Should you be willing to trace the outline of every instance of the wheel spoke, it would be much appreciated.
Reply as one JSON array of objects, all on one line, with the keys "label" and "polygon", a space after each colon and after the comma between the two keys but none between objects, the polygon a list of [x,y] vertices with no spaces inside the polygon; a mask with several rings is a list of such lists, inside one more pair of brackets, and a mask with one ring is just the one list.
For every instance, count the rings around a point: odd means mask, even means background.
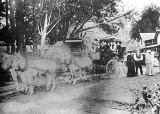
[{"label": "wheel spoke", "polygon": [[110,60],[106,66],[106,73],[109,78],[114,78],[118,77],[118,76],[120,72],[119,65],[117,60]]}]

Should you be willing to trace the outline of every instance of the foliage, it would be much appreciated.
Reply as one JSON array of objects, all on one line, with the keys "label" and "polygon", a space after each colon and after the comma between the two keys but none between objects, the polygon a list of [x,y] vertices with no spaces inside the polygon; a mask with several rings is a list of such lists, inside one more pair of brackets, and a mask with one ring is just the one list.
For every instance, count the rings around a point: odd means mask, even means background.
[{"label": "foliage", "polygon": [[[132,108],[132,113],[138,112],[141,113],[145,111],[146,111],[145,113],[151,112],[153,114],[159,114],[160,105],[159,107],[160,99],[159,100],[160,95],[160,85],[158,84],[156,84],[154,85],[150,88],[145,86],[144,88],[143,86],[143,89],[141,93],[142,95],[142,97],[138,97],[135,101],[135,103]],[[150,111],[146,110],[144,109],[150,109]]]},{"label": "foliage", "polygon": [[136,41],[138,40],[132,40],[127,44],[126,51],[135,51],[136,52],[138,50],[142,49],[143,47],[144,46],[139,44],[141,43]]},{"label": "foliage", "polygon": [[0,1],[0,17],[4,17],[5,15],[5,4],[7,3]]},{"label": "foliage", "polygon": [[[11,3],[10,6],[10,12],[12,12],[9,17],[11,22],[10,23],[11,28],[10,30],[13,35],[19,43],[19,45],[23,45],[21,43],[22,40],[25,44],[26,43],[32,42],[37,45],[38,41],[40,41],[41,38],[40,31],[42,32],[42,28],[45,28],[44,24],[46,17],[46,13],[47,15],[47,27],[46,36],[44,37],[49,37],[51,42],[55,41],[56,40],[65,40],[67,36],[69,37],[67,38],[75,38],[84,31],[85,31],[91,28],[85,28],[83,27],[86,22],[91,19],[93,19],[95,23],[105,31],[110,34],[116,33],[119,29],[117,25],[123,25],[121,22],[111,23],[112,21],[118,13],[117,8],[116,10],[117,2],[118,0],[60,0],[62,1],[56,0],[18,0],[20,1],[15,1],[15,4]],[[68,35],[68,31],[72,28],[72,32]],[[116,20],[118,17],[117,15]]]},{"label": "foliage", "polygon": [[142,13],[141,23],[139,24],[141,24],[140,27],[140,31],[143,32],[155,32],[156,30],[157,25],[158,27],[159,12],[159,7],[155,5],[151,4],[150,6],[146,7]]},{"label": "foliage", "polygon": [[159,19],[159,7],[155,5],[151,4],[151,5],[145,7],[142,13],[141,18],[141,19],[132,23],[131,36],[131,38],[135,39],[136,38],[140,38],[139,32],[143,33],[152,32],[156,32],[156,29],[159,25],[158,21]]},{"label": "foliage", "polygon": [[3,25],[2,21],[3,19],[4,16],[5,18],[5,5],[6,3],[1,1],[1,0],[0,1],[0,29]]},{"label": "foliage", "polygon": [[[65,15],[59,25],[60,32],[61,30],[63,34],[59,35],[65,39],[67,36],[68,30],[71,29],[72,29],[72,31],[68,36],[68,38],[75,38],[82,32],[91,28],[83,28],[84,25],[88,20],[93,19],[95,22],[96,23],[102,24],[104,22],[104,18],[105,16],[107,21],[107,17],[109,18],[114,16],[115,14],[116,16],[117,11],[115,7],[116,5],[116,0],[86,0],[68,0],[66,3],[61,6],[61,8],[62,14],[66,14]],[[109,31],[112,28],[108,25],[110,24],[105,24],[100,26],[102,27],[100,28],[104,28],[105,31]],[[103,10],[103,15],[102,13]]]}]

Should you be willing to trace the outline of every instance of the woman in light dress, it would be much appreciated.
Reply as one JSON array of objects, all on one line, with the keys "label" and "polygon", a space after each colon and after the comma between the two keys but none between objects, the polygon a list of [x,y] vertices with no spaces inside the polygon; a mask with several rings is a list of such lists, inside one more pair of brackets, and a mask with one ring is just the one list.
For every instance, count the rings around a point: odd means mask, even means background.
[{"label": "woman in light dress", "polygon": [[154,53],[149,50],[147,50],[146,59],[145,64],[146,62],[146,75],[151,76],[155,75],[153,64],[154,64]]}]

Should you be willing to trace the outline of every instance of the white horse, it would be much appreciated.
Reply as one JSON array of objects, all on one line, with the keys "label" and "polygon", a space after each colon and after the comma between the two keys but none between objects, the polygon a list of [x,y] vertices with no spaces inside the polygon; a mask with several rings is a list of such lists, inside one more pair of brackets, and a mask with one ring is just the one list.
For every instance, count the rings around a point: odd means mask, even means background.
[{"label": "white horse", "polygon": [[[55,82],[54,81],[56,73],[56,66],[55,62],[47,59],[30,60],[26,58],[25,58],[19,54],[15,54],[17,55],[14,55],[14,58],[12,63],[12,67],[15,68],[16,71],[17,69],[21,78],[24,83],[30,86],[30,88],[29,88],[31,92],[30,93],[32,94],[33,89],[32,85],[35,85],[34,80],[33,82],[34,78],[35,80],[39,79],[40,80],[40,78],[36,76],[40,75],[38,76],[45,74],[47,77],[47,90],[48,90],[50,85],[53,84],[52,90],[54,90],[55,86]],[[39,85],[40,81],[36,84],[37,85]],[[35,79],[36,77],[37,79]]]},{"label": "white horse", "polygon": [[88,77],[86,73],[87,71],[90,72],[91,72],[91,71],[93,68],[93,62],[91,58],[86,56],[87,57],[77,57],[71,56],[70,60],[70,64],[68,66],[72,79],[73,85],[76,84],[77,80],[87,80],[89,78],[89,80],[92,80],[90,75],[89,77]]}]

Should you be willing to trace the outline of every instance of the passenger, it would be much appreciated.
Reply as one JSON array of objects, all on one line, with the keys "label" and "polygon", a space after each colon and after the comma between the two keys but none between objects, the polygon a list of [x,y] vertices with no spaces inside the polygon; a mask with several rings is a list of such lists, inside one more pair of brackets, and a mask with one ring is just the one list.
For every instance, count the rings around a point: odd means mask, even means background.
[{"label": "passenger", "polygon": [[132,77],[136,76],[135,70],[135,66],[134,59],[132,55],[132,52],[130,51],[128,52],[127,61],[127,66],[128,68],[127,77]]},{"label": "passenger", "polygon": [[107,52],[110,51],[110,46],[108,42],[106,40],[106,50]]},{"label": "passenger", "polygon": [[123,54],[121,44],[120,42],[117,42],[117,48],[116,53],[117,53],[119,58],[123,58]]},{"label": "passenger", "polygon": [[121,52],[121,46],[120,42],[117,42],[117,51],[116,49],[117,53],[119,53]]},{"label": "passenger", "polygon": [[114,40],[112,43],[111,41],[111,44],[110,49],[114,52],[116,53],[116,50],[117,46]]},{"label": "passenger", "polygon": [[102,42],[100,45],[100,58],[101,60],[105,59],[105,55],[106,47],[106,43],[107,42],[103,41]]},{"label": "passenger", "polygon": [[112,53],[108,44],[109,43],[107,43],[104,41],[102,41],[100,48],[100,59],[104,61],[104,65],[105,64],[111,59],[111,53]]}]

